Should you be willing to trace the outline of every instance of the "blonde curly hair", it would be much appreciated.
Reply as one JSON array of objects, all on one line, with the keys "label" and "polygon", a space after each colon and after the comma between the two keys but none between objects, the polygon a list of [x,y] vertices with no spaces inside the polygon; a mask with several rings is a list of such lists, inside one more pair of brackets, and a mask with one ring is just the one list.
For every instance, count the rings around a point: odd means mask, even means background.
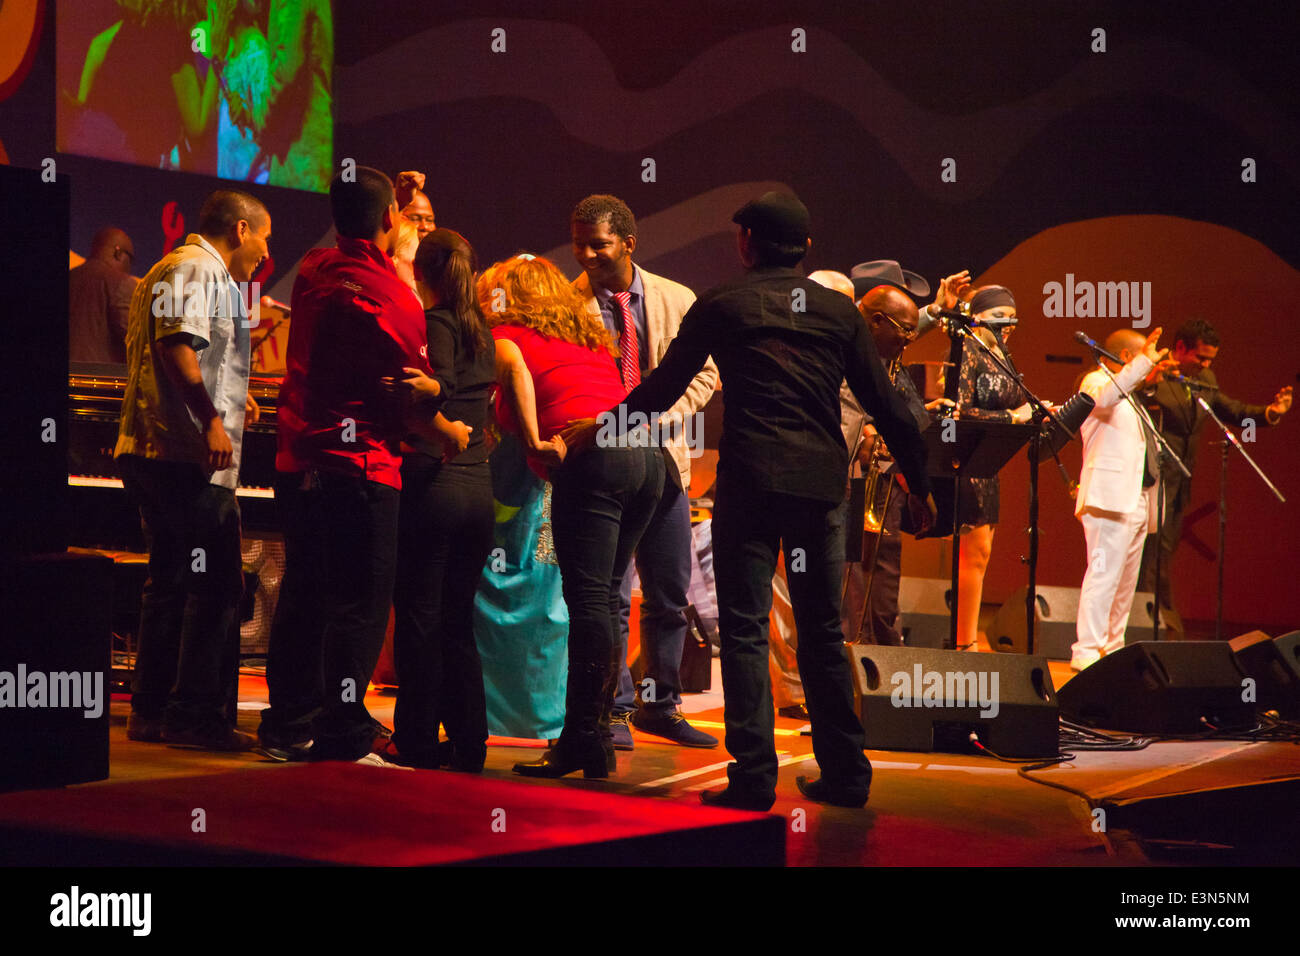
[{"label": "blonde curly hair", "polygon": [[588,312],[583,298],[553,263],[542,257],[521,254],[494,264],[483,272],[478,279],[477,292],[483,312],[490,326],[515,325],[533,329],[542,335],[613,355],[618,354],[612,338],[600,318]]}]

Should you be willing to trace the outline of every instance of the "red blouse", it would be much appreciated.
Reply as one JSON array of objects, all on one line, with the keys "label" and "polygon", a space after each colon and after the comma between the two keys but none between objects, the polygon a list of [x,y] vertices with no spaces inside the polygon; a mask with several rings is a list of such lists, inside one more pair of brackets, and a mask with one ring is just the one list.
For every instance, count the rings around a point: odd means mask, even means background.
[{"label": "red blouse", "polygon": [[[583,346],[544,336],[533,329],[515,325],[502,325],[492,328],[494,338],[510,340],[518,346],[534,382],[539,434],[543,441],[548,440],[574,419],[593,418],[621,402],[627,394],[613,355],[606,351],[594,351]],[[518,431],[511,410],[498,400],[498,420],[512,431]],[[543,470],[535,463],[530,464],[541,475]]]}]

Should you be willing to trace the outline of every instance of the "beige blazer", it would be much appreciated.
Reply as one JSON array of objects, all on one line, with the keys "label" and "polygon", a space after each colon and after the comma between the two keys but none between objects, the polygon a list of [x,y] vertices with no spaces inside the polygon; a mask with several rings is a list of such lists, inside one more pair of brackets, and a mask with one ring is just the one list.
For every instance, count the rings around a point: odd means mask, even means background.
[{"label": "beige blazer", "polygon": [[[680,326],[682,318],[695,301],[695,294],[684,285],[656,275],[637,265],[644,289],[644,304],[649,352],[648,367],[652,370],[657,367]],[[711,357],[703,369],[692,381],[684,393],[661,420],[673,419],[681,421],[701,410],[712,396],[718,379],[718,371]],[[690,489],[690,450],[682,437],[666,443],[665,447],[677,467],[683,489]],[[600,318],[600,308],[587,275],[584,271],[573,284],[586,300],[588,311]]]}]

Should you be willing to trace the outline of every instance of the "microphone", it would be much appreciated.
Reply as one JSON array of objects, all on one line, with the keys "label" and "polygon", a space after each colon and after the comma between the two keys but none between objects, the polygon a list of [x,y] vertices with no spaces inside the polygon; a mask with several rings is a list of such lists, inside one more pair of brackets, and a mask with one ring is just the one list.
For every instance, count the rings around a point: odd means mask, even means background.
[{"label": "microphone", "polygon": [[283,312],[287,315],[291,314],[291,309],[290,305],[274,299],[268,295],[264,295],[259,299],[261,307],[266,308],[274,308]]},{"label": "microphone", "polygon": [[1076,331],[1074,338],[1082,344],[1088,347],[1096,353],[1112,361],[1121,366],[1125,364],[1119,358],[1081,331]]},{"label": "microphone", "polygon": [[1193,389],[1213,391],[1217,391],[1219,387],[1195,379],[1184,376],[1178,373],[1173,373],[1165,376],[1167,380],[1175,381],[1188,387]]}]

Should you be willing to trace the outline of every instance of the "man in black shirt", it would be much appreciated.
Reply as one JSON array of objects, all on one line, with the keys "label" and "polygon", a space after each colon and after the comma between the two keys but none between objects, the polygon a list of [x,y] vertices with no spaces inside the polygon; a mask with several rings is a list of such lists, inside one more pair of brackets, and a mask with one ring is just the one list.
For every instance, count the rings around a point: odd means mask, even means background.
[{"label": "man in black shirt", "polygon": [[[807,209],[793,195],[768,193],[737,211],[738,251],[747,271],[741,279],[706,292],[688,312],[660,364],[611,415],[624,421],[670,408],[712,354],[720,370],[725,401],[713,529],[721,638],[727,750],[733,755],[727,790],[702,795],[705,803],[760,810],[773,806],[777,773],[767,642],[772,580],[779,547],[783,548],[799,638],[798,656],[822,779],[798,784],[807,797],[852,807],[866,804],[871,775],[862,729],[854,712],[851,677],[842,646],[839,605],[844,549],[846,450],[840,427],[839,385],[843,378],[873,418],[903,470],[920,522],[933,514],[925,471],[925,448],[912,416],[893,391],[867,329],[848,298],[806,279],[796,267],[811,244]],[[571,428],[565,439],[581,440],[583,428]]]}]

